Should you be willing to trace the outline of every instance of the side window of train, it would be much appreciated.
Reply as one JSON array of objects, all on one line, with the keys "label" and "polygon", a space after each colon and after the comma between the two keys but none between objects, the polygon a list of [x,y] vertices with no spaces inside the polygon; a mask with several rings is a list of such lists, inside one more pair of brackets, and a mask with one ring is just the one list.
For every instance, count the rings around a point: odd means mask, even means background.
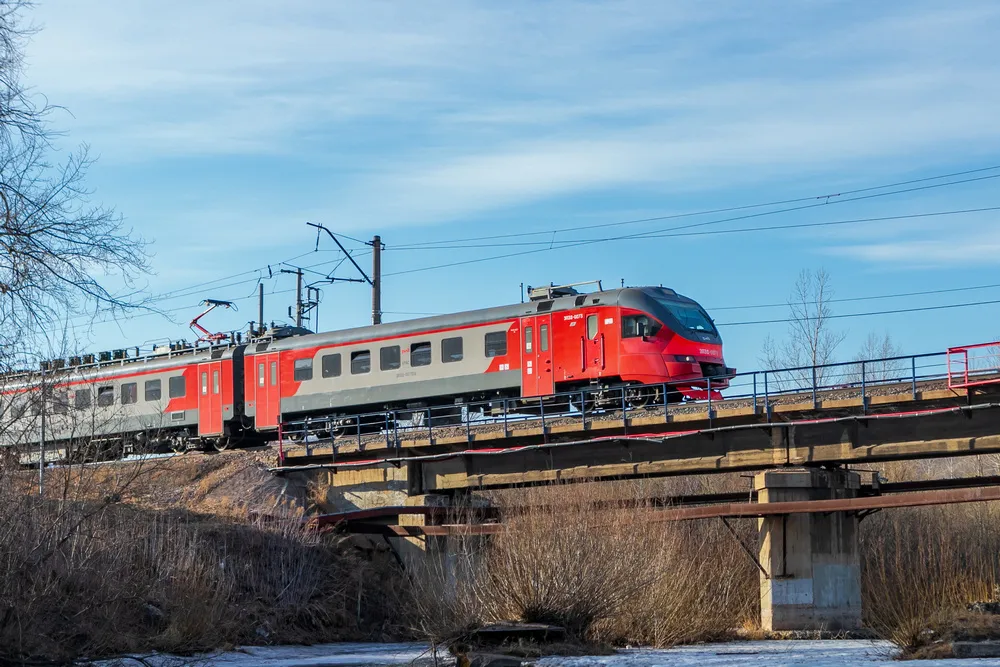
[{"label": "side window of train", "polygon": [[485,335],[485,356],[489,358],[506,355],[507,353],[507,336],[506,332],[490,332]]},{"label": "side window of train", "polygon": [[105,407],[110,406],[114,404],[114,386],[104,386],[98,388],[97,402],[98,406]]},{"label": "side window of train", "polygon": [[441,358],[443,363],[457,362],[462,360],[464,356],[463,351],[463,339],[460,337],[449,338],[443,339],[441,345]]},{"label": "side window of train", "polygon": [[529,326],[524,328],[524,345],[526,353],[531,353],[533,348],[533,328]]},{"label": "side window of train", "polygon": [[371,355],[369,350],[364,350],[360,351],[352,352],[351,357],[351,374],[362,374],[369,373],[371,369]]},{"label": "side window of train", "polygon": [[410,344],[410,363],[411,367],[427,366],[431,364],[432,347],[430,342],[420,342]]},{"label": "side window of train", "polygon": [[208,395],[208,375],[207,371],[201,373],[201,395]]},{"label": "side window of train", "polygon": [[380,370],[394,370],[400,368],[401,361],[400,346],[391,346],[380,348]]},{"label": "side window of train", "polygon": [[341,353],[336,353],[322,356],[322,378],[339,377],[342,373],[342,368]]},{"label": "side window of train", "polygon": [[313,376],[313,359],[311,358],[296,359],[294,363],[293,379],[297,382],[311,380]]},{"label": "side window of train", "polygon": [[213,387],[212,394],[220,394],[220,372],[217,370],[213,370]]},{"label": "side window of train", "polygon": [[146,380],[144,386],[144,400],[148,402],[161,400],[161,382],[158,378],[154,380]]},{"label": "side window of train", "polygon": [[627,315],[622,317],[622,338],[628,338],[646,336],[655,336],[661,327],[659,323],[644,315]]},{"label": "side window of train", "polygon": [[68,406],[68,394],[67,390],[64,389],[60,390],[53,391],[52,401],[53,411],[56,414],[66,414]]},{"label": "side window of train", "polygon": [[88,387],[82,387],[75,390],[74,405],[76,409],[85,409],[91,407],[91,389]]},{"label": "side window of train", "polygon": [[124,405],[129,404],[133,404],[137,402],[137,383],[133,382],[131,383],[125,383],[121,385],[121,403]]},{"label": "side window of train", "polygon": [[270,361],[270,386],[277,386],[278,376],[278,367],[276,361]]},{"label": "side window of train", "polygon": [[168,394],[170,398],[178,398],[186,396],[186,384],[184,376],[175,376],[168,379]]},{"label": "side window of train", "polygon": [[596,339],[598,332],[598,317],[595,313],[587,317],[587,337],[590,339]]},{"label": "side window of train", "polygon": [[548,324],[541,324],[539,330],[540,338],[539,343],[540,347],[540,351],[544,352],[548,350],[549,346],[548,337]]}]

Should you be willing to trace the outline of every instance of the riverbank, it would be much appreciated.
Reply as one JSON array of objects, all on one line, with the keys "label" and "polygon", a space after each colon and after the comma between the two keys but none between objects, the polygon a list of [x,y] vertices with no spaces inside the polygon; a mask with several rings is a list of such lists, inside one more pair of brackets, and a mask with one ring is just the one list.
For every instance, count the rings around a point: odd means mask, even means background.
[{"label": "riverbank", "polygon": [[[624,649],[611,655],[589,656],[551,656],[530,661],[536,667],[799,667],[806,665],[818,667],[892,667],[901,664],[893,659],[895,648],[887,641],[832,640],[814,641],[754,641],[686,646],[667,649]],[[408,665],[416,667],[433,667],[435,662],[429,648],[422,644],[362,644],[352,643],[312,646],[250,647],[236,651],[200,656],[216,667],[361,667]],[[980,660],[922,660],[905,663],[916,667],[964,667],[987,664]],[[159,656],[150,661],[151,667],[173,667],[182,661],[189,662],[190,658],[173,658]],[[438,655],[437,667],[453,667],[455,660],[448,655]],[[135,662],[125,661],[127,667],[148,667]]]},{"label": "riverbank", "polygon": [[[736,489],[748,482],[737,475],[640,481],[608,485],[564,485],[499,493],[474,499],[497,506],[508,529],[490,539],[433,539],[423,544],[429,553],[447,551],[449,558],[430,557],[404,571],[386,544],[334,533],[321,535],[303,529],[301,518],[322,508],[317,490],[268,475],[257,451],[111,465],[47,470],[45,498],[32,494],[37,477],[20,469],[0,473],[0,659],[67,660],[156,651],[186,654],[235,646],[312,642],[416,639],[447,647],[467,641],[475,627],[508,621],[547,623],[566,629],[566,642],[577,647],[644,645],[658,648],[759,636],[759,573],[743,546],[756,544],[756,524],[753,520],[733,521],[730,528],[715,522],[681,522],[648,529],[647,514],[657,510],[649,497]],[[995,600],[1000,573],[1000,507],[996,503],[886,511],[861,522],[862,590],[866,625],[913,656],[944,656],[947,644],[970,636],[969,627],[994,628],[1000,623],[965,612],[967,603]]]}]

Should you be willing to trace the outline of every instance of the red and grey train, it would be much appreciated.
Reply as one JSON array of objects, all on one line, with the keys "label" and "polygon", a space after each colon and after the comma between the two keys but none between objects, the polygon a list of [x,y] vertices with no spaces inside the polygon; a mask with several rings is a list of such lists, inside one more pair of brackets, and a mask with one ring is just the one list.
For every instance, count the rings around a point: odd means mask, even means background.
[{"label": "red and grey train", "polygon": [[[707,377],[713,388],[724,389],[735,370],[725,365],[719,333],[705,310],[695,301],[662,287],[623,288],[578,294],[571,286],[531,289],[531,299],[525,303],[325,333],[279,328],[262,337],[197,348],[171,349],[149,356],[61,368],[47,375],[47,441],[68,441],[84,435],[168,445],[178,450],[196,444],[222,448],[241,441],[255,442],[277,438],[280,423],[310,416],[348,421],[352,415],[384,410],[411,410],[504,398],[532,398],[588,388],[629,386],[629,400],[640,402],[653,398],[664,383],[690,397],[704,396]],[[40,411],[39,373],[9,379],[3,390],[8,424],[21,424],[21,428],[4,428],[0,441],[38,441],[34,424]]]}]

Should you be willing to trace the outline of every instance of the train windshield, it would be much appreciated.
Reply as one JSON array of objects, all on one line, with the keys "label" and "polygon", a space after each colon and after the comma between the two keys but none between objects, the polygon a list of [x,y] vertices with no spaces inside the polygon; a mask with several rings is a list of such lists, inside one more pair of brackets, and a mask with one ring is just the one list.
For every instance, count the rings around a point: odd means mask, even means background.
[{"label": "train windshield", "polygon": [[657,302],[665,308],[675,318],[684,326],[691,331],[703,332],[715,334],[716,330],[713,324],[703,309],[696,304],[662,299],[657,299]]}]

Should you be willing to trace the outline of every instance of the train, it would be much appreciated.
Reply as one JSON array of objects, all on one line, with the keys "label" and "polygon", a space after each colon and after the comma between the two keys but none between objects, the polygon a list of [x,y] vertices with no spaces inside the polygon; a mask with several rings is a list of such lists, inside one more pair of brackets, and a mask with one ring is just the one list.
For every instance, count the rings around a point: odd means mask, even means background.
[{"label": "train", "polygon": [[579,284],[530,288],[523,303],[323,333],[283,325],[202,345],[170,344],[145,355],[111,354],[46,362],[40,370],[7,376],[0,392],[0,445],[37,442],[43,437],[47,443],[99,442],[111,450],[217,448],[278,440],[283,424],[306,418],[328,422],[331,438],[359,415],[385,410],[411,415],[431,407],[453,406],[456,416],[465,404],[503,400],[521,402],[526,410],[561,392],[623,388],[627,402],[635,407],[660,399],[667,382],[674,399],[696,399],[725,388],[736,370],[725,365],[720,335],[708,313],[695,301],[665,287],[626,287],[579,292]]}]

